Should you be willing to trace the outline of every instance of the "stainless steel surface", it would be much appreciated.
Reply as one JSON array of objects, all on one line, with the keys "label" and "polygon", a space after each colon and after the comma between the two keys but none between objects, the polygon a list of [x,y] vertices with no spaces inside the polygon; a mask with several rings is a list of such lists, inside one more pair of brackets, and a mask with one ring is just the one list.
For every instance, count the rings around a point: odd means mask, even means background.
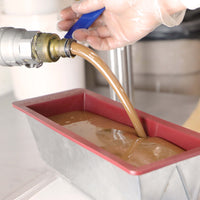
[{"label": "stainless steel surface", "polygon": [[[134,91],[132,71],[133,67],[132,66],[132,51],[131,46],[125,46],[127,47],[120,48],[114,49],[116,50],[111,50],[109,53],[110,60],[110,64],[109,65],[112,71],[118,79],[119,81],[122,85],[127,95],[132,103],[133,103],[133,91]],[[111,87],[110,90],[110,95],[113,100],[118,100],[117,96]]]},{"label": "stainless steel surface", "polygon": [[[200,39],[179,39],[177,40],[164,40],[140,41],[132,45],[132,59],[134,82],[134,89],[139,90],[173,93],[179,93],[187,95],[200,95],[200,89],[199,91],[200,81],[200,58],[198,53],[200,50]],[[96,78],[94,82],[97,86],[105,86],[107,83],[99,74],[94,72],[94,75]],[[109,60],[105,54],[101,53],[106,59],[104,60],[108,63]]]},{"label": "stainless steel surface", "polygon": [[27,31],[24,29],[17,29],[10,27],[4,27],[0,28],[0,65],[7,66],[25,65],[30,66],[40,66],[41,64],[42,63],[36,61],[33,57],[32,52],[32,42],[34,37],[37,33],[37,31]]},{"label": "stainless steel surface", "polygon": [[[0,97],[0,108],[1,112],[0,119],[0,186],[0,200],[13,200],[16,196],[21,194],[35,186],[34,184],[38,183],[37,180],[45,176],[45,174],[49,169],[43,162],[41,159],[27,121],[24,115],[18,111],[12,108],[11,103],[15,100],[13,94],[8,94]],[[144,111],[173,122],[180,125],[184,122],[195,107],[198,100],[198,97],[171,94],[140,91],[135,91],[135,95],[136,107]],[[96,89],[100,94],[109,95],[109,90],[104,88],[98,88]],[[177,177],[177,169],[170,175]],[[81,167],[81,171],[87,168],[87,163],[85,167]],[[172,182],[169,183],[172,190],[173,188]],[[164,200],[172,200],[165,196]],[[86,199],[81,196],[77,199]],[[191,176],[189,172],[187,176]],[[198,169],[195,169],[196,174]],[[108,189],[106,187],[105,193]],[[106,179],[102,181],[106,182]],[[174,194],[176,194],[175,190]]]}]

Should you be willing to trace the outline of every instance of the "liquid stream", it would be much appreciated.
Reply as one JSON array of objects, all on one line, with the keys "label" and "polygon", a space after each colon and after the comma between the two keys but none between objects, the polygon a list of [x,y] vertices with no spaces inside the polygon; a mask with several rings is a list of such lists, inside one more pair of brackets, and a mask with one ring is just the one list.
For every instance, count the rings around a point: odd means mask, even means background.
[{"label": "liquid stream", "polygon": [[105,78],[116,93],[121,102],[125,109],[136,131],[136,134],[140,137],[145,138],[146,134],[141,123],[139,118],[134,108],[124,90],[118,80],[107,65],[105,63],[95,52],[88,48],[82,45],[75,42],[72,42],[70,50],[72,54],[80,56],[90,62],[104,77]]}]

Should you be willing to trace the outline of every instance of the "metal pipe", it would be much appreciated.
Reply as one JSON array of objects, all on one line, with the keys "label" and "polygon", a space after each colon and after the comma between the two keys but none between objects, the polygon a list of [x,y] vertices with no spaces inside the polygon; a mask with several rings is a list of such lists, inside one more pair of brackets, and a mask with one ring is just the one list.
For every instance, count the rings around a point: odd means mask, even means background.
[{"label": "metal pipe", "polygon": [[3,27],[1,28],[0,29],[0,65],[5,66],[12,66],[19,65],[34,66],[38,67],[42,64],[34,59],[33,60],[32,51],[32,47],[31,47],[34,36],[39,32],[35,31],[27,31],[24,29],[17,29],[10,27]]},{"label": "metal pipe", "polygon": [[[133,84],[132,65],[132,51],[131,46],[127,46],[125,47],[116,49],[109,52],[110,62],[110,66],[112,71],[118,79],[119,81],[122,85],[127,95],[132,103],[133,103],[133,90],[134,92]],[[114,89],[110,88],[110,95],[113,100],[118,100],[117,96],[113,90]]]}]

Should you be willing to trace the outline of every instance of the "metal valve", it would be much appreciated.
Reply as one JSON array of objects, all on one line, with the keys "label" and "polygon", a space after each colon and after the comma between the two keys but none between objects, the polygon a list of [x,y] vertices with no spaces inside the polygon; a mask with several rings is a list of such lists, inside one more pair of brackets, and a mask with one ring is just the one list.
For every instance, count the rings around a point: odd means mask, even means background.
[{"label": "metal valve", "polygon": [[2,27],[0,30],[0,65],[7,66],[15,66],[24,65],[28,67],[39,67],[45,62],[55,62],[61,57],[73,57],[70,50],[71,43],[75,40],[67,39],[62,39],[56,34],[48,33],[44,33],[37,31],[28,31],[24,29],[15,28],[11,27]]}]

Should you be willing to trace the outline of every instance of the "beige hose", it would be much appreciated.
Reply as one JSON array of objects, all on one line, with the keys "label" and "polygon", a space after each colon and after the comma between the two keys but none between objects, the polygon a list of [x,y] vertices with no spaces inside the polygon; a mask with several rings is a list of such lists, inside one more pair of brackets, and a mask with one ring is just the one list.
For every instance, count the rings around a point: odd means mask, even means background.
[{"label": "beige hose", "polygon": [[75,42],[72,42],[71,46],[71,50],[70,48],[72,54],[77,55],[82,57],[92,64],[105,78],[116,93],[121,102],[125,109],[135,129],[138,136],[143,138],[146,137],[146,134],[141,123],[133,106],[130,101],[121,85],[118,80],[107,65],[105,63],[95,52],[88,48],[82,45]]}]

